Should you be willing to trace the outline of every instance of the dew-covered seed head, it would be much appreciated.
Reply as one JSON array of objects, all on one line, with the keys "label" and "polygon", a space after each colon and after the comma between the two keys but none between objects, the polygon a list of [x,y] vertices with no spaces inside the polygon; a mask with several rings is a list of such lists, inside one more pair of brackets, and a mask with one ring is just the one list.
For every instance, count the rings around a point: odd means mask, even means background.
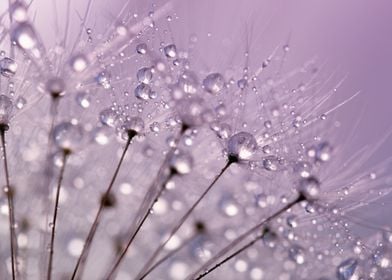
[{"label": "dew-covered seed head", "polygon": [[123,134],[123,138],[126,139],[131,138],[137,134],[141,134],[144,130],[144,121],[139,117],[129,117],[131,118],[127,118],[123,123],[121,127],[121,129],[124,133]]},{"label": "dew-covered seed head", "polygon": [[305,200],[311,201],[317,199],[318,199],[320,191],[320,183],[318,179],[312,176],[309,177],[305,178],[304,178],[300,180],[299,185],[299,190],[302,195],[307,199]]},{"label": "dew-covered seed head", "polygon": [[219,73],[210,73],[203,81],[203,88],[208,92],[212,94],[216,94],[220,92],[224,87],[225,85],[225,81],[223,76]]},{"label": "dew-covered seed head", "polygon": [[3,125],[7,125],[9,122],[13,109],[13,103],[11,99],[8,96],[4,95],[0,95],[0,124]]},{"label": "dew-covered seed head", "polygon": [[203,114],[206,112],[206,106],[203,98],[197,97],[192,97],[190,98],[184,98],[177,101],[176,108],[181,121],[185,126],[190,127],[201,126],[204,122]]},{"label": "dew-covered seed head", "polygon": [[253,135],[249,133],[245,132],[240,132],[230,137],[227,144],[227,149],[229,157],[233,157],[237,159],[238,160],[247,160],[251,158],[254,154],[256,151],[258,146],[256,141]]},{"label": "dew-covered seed head", "polygon": [[17,64],[13,59],[6,57],[4,57],[4,58],[0,60],[0,71],[1,75],[7,78],[10,78],[14,76],[17,70]]},{"label": "dew-covered seed head", "polygon": [[54,127],[53,136],[54,142],[56,146],[64,150],[74,151],[82,144],[84,135],[84,131],[81,125],[70,122],[63,122]]},{"label": "dew-covered seed head", "polygon": [[46,91],[54,98],[64,96],[66,87],[65,84],[64,80],[58,77],[53,77],[48,80],[46,84]]},{"label": "dew-covered seed head", "polygon": [[184,175],[190,173],[192,169],[193,165],[193,160],[192,156],[188,153],[184,151],[180,150],[176,150],[170,159],[170,165],[171,169],[175,171],[177,174]]}]

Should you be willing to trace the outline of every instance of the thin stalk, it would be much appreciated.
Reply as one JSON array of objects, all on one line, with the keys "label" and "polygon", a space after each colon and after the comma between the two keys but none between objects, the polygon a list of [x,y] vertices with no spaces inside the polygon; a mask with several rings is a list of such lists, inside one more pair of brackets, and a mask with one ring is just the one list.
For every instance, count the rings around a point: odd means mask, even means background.
[{"label": "thin stalk", "polygon": [[165,189],[165,186],[167,183],[176,173],[173,169],[167,177],[162,184],[155,196],[153,200],[153,202],[145,213],[141,221],[134,232],[131,235],[127,244],[120,254],[112,267],[109,272],[107,277],[104,279],[112,279],[114,276],[119,266],[125,257],[131,245],[147,219],[152,212],[153,207],[158,200],[161,196]]},{"label": "thin stalk", "polygon": [[156,249],[151,257],[147,262],[142,269],[140,274],[144,274],[153,263],[154,261],[158,256],[162,250],[169,241],[178,231],[189,217],[192,213],[194,210],[216,183],[226,171],[233,163],[237,162],[237,158],[229,158],[229,159],[225,165],[210,184],[204,191],[200,196],[188,210],[180,219],[170,233],[163,243],[161,243],[159,247]]},{"label": "thin stalk", "polygon": [[[71,278],[72,280],[76,279],[78,272],[81,278],[83,273],[89,252],[95,235],[103,213],[106,206],[105,203],[105,199],[101,199],[99,208],[97,212],[94,220],[91,226],[81,253],[79,257]],[[132,139],[137,133],[134,131],[129,131],[127,141],[119,161],[114,172],[110,182],[102,198],[106,198],[110,196],[113,187],[121,167],[124,159],[128,150]]]},{"label": "thin stalk", "polygon": [[13,202],[13,191],[10,185],[9,173],[6,148],[5,132],[9,129],[8,125],[3,124],[0,126],[1,144],[3,152],[3,157],[4,169],[6,184],[5,192],[7,196],[8,204],[9,227],[10,237],[11,262],[12,279],[15,280],[17,272],[17,246],[16,241],[15,224],[15,220]]},{"label": "thin stalk", "polygon": [[[270,222],[278,217],[289,209],[301,202],[306,200],[306,198],[301,192],[298,197],[293,201],[282,208],[247,231],[235,239],[229,244],[225,247],[195,272],[191,275],[186,278],[188,280],[192,279],[193,280],[200,279],[204,277],[230,259],[235,256],[230,256],[217,263],[214,262],[226,254],[246,238]],[[247,248],[248,244],[243,247],[247,247],[244,249],[240,248],[238,254]],[[253,239],[250,243],[254,244]]]},{"label": "thin stalk", "polygon": [[142,280],[155,270],[158,267],[177,253],[184,248],[185,248],[197,237],[204,232],[204,226],[202,226],[202,229],[197,229],[196,233],[195,233],[187,239],[177,248],[176,249],[169,252],[152,265],[149,269],[142,274],[143,273],[142,271],[137,275],[135,279]]},{"label": "thin stalk", "polygon": [[54,248],[54,244],[56,229],[57,220],[58,212],[59,206],[58,208],[61,187],[64,175],[66,165],[69,154],[70,156],[70,151],[65,149],[64,149],[62,153],[62,164],[59,175],[57,183],[56,191],[55,204],[53,214],[53,218],[51,224],[51,238],[49,250],[49,258],[47,274],[47,280],[49,280],[52,278],[53,262]]}]

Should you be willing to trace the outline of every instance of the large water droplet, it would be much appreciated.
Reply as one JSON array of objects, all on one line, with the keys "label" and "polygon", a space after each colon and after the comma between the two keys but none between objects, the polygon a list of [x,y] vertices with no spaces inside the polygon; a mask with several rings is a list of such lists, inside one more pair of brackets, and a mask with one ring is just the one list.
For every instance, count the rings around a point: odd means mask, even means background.
[{"label": "large water droplet", "polygon": [[59,124],[54,128],[53,133],[54,141],[57,146],[62,149],[66,149],[72,151],[78,148],[82,143],[84,132],[83,128],[78,124],[74,124],[70,122],[64,122]]},{"label": "large water droplet", "polygon": [[152,91],[149,85],[147,85],[143,83],[140,83],[135,89],[134,93],[137,98],[144,100],[148,100],[150,97]]},{"label": "large water droplet", "polygon": [[14,76],[17,70],[17,64],[13,59],[6,57],[0,60],[0,73],[5,77],[9,78]]},{"label": "large water droplet", "polygon": [[338,280],[352,280],[352,275],[353,277],[358,264],[358,261],[355,259],[351,258],[344,261],[337,267],[337,271],[336,273]]},{"label": "large water droplet", "polygon": [[104,110],[100,112],[99,117],[100,120],[102,124],[103,124],[110,127],[115,127],[116,123],[118,119],[118,116],[115,111],[109,108],[108,109],[104,109]]},{"label": "large water droplet", "polygon": [[211,73],[213,74],[209,74],[203,81],[203,86],[206,91],[212,94],[216,94],[220,92],[223,88],[225,84],[225,81],[223,76],[219,73]]},{"label": "large water droplet", "polygon": [[177,52],[176,45],[172,44],[168,45],[163,49],[164,53],[167,56],[165,57],[171,58],[175,58],[177,56]]},{"label": "large water droplet", "polygon": [[153,75],[151,68],[146,67],[142,67],[144,68],[139,69],[137,73],[137,78],[139,82],[145,84],[149,84],[151,82]]},{"label": "large water droplet", "polygon": [[251,158],[256,151],[258,146],[256,141],[253,135],[249,133],[245,132],[240,132],[230,137],[228,141],[227,148],[229,156],[233,156],[239,160],[246,160]]},{"label": "large water droplet", "polygon": [[15,42],[21,48],[25,50],[30,50],[34,49],[37,45],[37,38],[35,32],[33,28],[29,23],[25,22],[19,24],[12,30],[11,35],[11,40]]}]

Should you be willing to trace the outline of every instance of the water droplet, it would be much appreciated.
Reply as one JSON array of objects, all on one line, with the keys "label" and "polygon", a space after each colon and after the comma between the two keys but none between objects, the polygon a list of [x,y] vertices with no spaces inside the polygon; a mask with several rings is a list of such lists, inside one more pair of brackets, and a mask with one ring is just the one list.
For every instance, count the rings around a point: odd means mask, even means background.
[{"label": "water droplet", "polygon": [[338,280],[352,280],[352,275],[353,277],[358,264],[358,261],[355,259],[351,258],[344,261],[337,267],[337,271],[336,273]]},{"label": "water droplet", "polygon": [[177,52],[176,45],[172,44],[168,45],[163,49],[164,53],[167,56],[165,57],[171,58],[175,58],[177,56]]},{"label": "water droplet", "polygon": [[72,151],[78,148],[82,143],[84,132],[83,128],[78,124],[74,124],[70,122],[64,122],[59,124],[54,128],[53,132],[53,136],[55,144],[60,148],[63,149],[71,150]]},{"label": "water droplet", "polygon": [[241,79],[239,80],[238,80],[237,84],[238,88],[242,90],[246,88],[248,84],[248,81],[245,79]]},{"label": "water droplet", "polygon": [[147,53],[147,45],[145,43],[141,43],[137,45],[136,48],[137,53],[143,55]]},{"label": "water droplet", "polygon": [[153,75],[151,68],[146,67],[142,67],[144,68],[139,69],[137,73],[137,78],[139,82],[145,84],[149,84],[151,82]]},{"label": "water droplet", "polygon": [[272,155],[263,159],[262,163],[265,170],[270,171],[277,171],[278,169],[279,164],[279,160],[276,156],[272,156]]},{"label": "water droplet", "polygon": [[229,197],[226,197],[222,198],[219,204],[220,209],[224,215],[229,216],[227,217],[232,217],[236,216],[239,212],[239,206],[238,204],[233,198]]},{"label": "water droplet", "polygon": [[148,100],[152,91],[149,85],[143,83],[141,84],[140,84],[135,88],[134,93],[137,98],[144,100]]},{"label": "water droplet", "polygon": [[198,79],[195,73],[190,71],[184,71],[180,76],[178,80],[178,86],[186,93],[192,94],[196,93],[198,85]]},{"label": "water droplet", "polygon": [[12,19],[16,22],[24,22],[28,20],[27,9],[27,7],[25,3],[18,1],[12,4],[10,8],[10,12]]},{"label": "water droplet", "polygon": [[76,101],[81,107],[85,109],[89,107],[91,102],[91,98],[89,96],[86,92],[78,92],[76,96]]},{"label": "water droplet", "polygon": [[4,95],[0,95],[0,124],[8,124],[9,121],[13,110],[13,103],[11,99],[8,96]]},{"label": "water droplet", "polygon": [[107,71],[103,71],[99,73],[96,78],[97,83],[103,87],[105,89],[109,89],[111,88],[111,84],[110,79],[111,81],[111,74]]},{"label": "water droplet", "polygon": [[303,264],[305,261],[305,253],[303,248],[297,245],[293,245],[289,250],[289,255],[290,259],[294,261],[295,263],[299,264]]},{"label": "water droplet", "polygon": [[13,59],[6,57],[0,60],[0,73],[5,77],[9,78],[14,76],[17,70],[17,64]]},{"label": "water droplet", "polygon": [[30,24],[26,22],[21,22],[23,23],[20,23],[12,30],[11,35],[11,40],[15,42],[21,48],[25,50],[30,50],[34,49],[37,45],[37,38],[35,32],[33,28]]},{"label": "water droplet", "polygon": [[216,94],[220,92],[223,88],[225,84],[225,81],[223,76],[219,73],[210,73],[203,81],[203,88],[208,92],[212,94]]},{"label": "water droplet", "polygon": [[73,71],[79,73],[84,71],[87,67],[88,66],[88,62],[87,57],[83,54],[75,54],[70,60],[70,65]]},{"label": "water droplet", "polygon": [[256,141],[253,135],[249,133],[245,132],[240,132],[230,137],[228,141],[227,148],[229,156],[233,156],[240,160],[247,160],[251,158],[256,151],[258,146]]},{"label": "water droplet", "polygon": [[288,226],[292,228],[296,228],[298,225],[297,217],[294,215],[290,215],[292,216],[288,216],[286,220]]},{"label": "water droplet", "polygon": [[104,109],[104,110],[100,112],[99,118],[102,124],[103,124],[110,127],[115,127],[118,119],[118,116],[115,111],[109,108],[108,109]]},{"label": "water droplet", "polygon": [[170,160],[170,165],[177,173],[182,175],[190,173],[192,169],[193,165],[193,160],[192,156],[188,153],[184,151],[180,150],[176,150],[172,156]]},{"label": "water droplet", "polygon": [[21,109],[27,104],[27,103],[26,99],[21,96],[20,96],[16,99],[15,106],[16,108],[20,110]]}]

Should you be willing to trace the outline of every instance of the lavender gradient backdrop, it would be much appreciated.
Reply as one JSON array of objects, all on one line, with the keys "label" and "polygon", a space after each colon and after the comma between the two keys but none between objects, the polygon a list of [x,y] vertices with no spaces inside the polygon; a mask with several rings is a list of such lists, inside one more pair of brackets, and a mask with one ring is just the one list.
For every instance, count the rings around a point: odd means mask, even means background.
[{"label": "lavender gradient backdrop", "polygon": [[[360,118],[360,123],[354,138],[349,140],[352,152],[368,143],[374,143],[391,130],[391,112],[392,94],[391,89],[392,41],[392,2],[388,0],[272,0],[267,1],[257,0],[178,0],[172,2],[175,12],[179,19],[173,22],[171,27],[174,40],[180,44],[187,42],[190,34],[197,33],[199,38],[198,49],[203,55],[205,67],[226,69],[227,65],[227,57],[231,58],[233,50],[238,50],[237,57],[243,52],[246,41],[244,31],[253,29],[253,36],[251,42],[251,58],[257,66],[278,45],[283,43],[290,38],[290,51],[285,68],[291,69],[316,56],[322,64],[326,62],[326,70],[347,77],[336,98],[341,101],[360,90],[360,96],[336,112],[336,118],[342,121],[342,131],[355,129],[351,126]],[[125,0],[97,0],[91,16],[90,27],[97,29],[113,19]],[[51,40],[56,33],[52,25],[48,24],[48,20],[53,22],[56,16],[53,12],[52,0],[35,0],[32,9],[37,11],[36,23],[40,26],[40,30],[48,30],[43,36],[45,40]],[[141,16],[145,16],[151,8],[153,2],[157,7],[168,1],[140,1],[134,1],[131,13],[137,13]],[[391,149],[392,140],[390,138],[375,155],[374,162],[384,159],[392,154]],[[64,20],[64,8],[67,1],[58,1],[59,23]],[[87,1],[73,1],[73,10],[85,8]],[[73,12],[72,33],[80,28],[80,22]],[[373,208],[372,215],[380,217],[380,224],[385,222]],[[211,36],[206,35],[211,31]]]}]

